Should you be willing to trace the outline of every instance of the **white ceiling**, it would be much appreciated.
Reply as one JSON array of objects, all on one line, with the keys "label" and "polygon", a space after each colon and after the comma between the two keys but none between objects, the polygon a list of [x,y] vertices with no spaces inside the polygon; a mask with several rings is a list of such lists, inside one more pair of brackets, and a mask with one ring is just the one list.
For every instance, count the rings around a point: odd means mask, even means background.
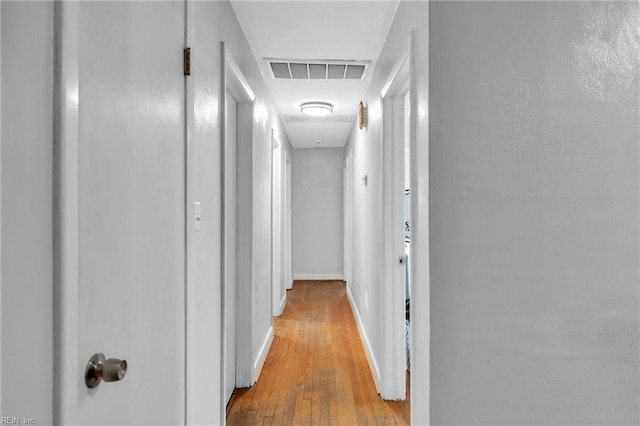
[{"label": "white ceiling", "polygon": [[[344,120],[344,114],[356,116],[358,105],[363,99],[377,60],[396,11],[399,0],[374,1],[255,1],[232,0],[231,2],[262,72],[292,144],[295,148],[310,147],[343,147],[353,124]],[[273,79],[265,58],[312,60],[360,60],[371,61],[364,80],[303,80]],[[287,122],[285,115],[300,115],[300,104],[309,101],[324,101],[334,105],[334,113],[339,120],[332,120],[331,116],[319,123],[309,121]]]}]

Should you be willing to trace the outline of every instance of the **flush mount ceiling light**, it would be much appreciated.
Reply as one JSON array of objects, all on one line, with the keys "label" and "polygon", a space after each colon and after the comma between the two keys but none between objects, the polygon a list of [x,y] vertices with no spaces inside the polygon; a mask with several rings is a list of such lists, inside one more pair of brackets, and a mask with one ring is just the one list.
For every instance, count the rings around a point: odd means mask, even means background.
[{"label": "flush mount ceiling light", "polygon": [[333,105],[325,102],[308,102],[301,104],[300,108],[303,113],[312,116],[325,116],[331,114],[333,110]]}]

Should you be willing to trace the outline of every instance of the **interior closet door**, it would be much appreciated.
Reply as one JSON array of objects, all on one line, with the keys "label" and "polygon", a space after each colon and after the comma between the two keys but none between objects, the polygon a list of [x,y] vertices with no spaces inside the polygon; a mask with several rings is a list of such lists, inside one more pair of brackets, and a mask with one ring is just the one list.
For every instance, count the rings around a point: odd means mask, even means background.
[{"label": "interior closet door", "polygon": [[[59,2],[56,29],[59,42],[60,150],[59,268],[61,276],[58,295],[58,392],[54,392],[56,417],[60,424],[146,425],[183,424],[185,414],[185,94],[181,55],[185,36],[185,1],[137,2]],[[126,361],[126,375],[124,363],[110,362],[123,379],[108,383],[108,366],[103,369],[103,380],[92,389],[85,384],[85,366],[95,353]]]}]

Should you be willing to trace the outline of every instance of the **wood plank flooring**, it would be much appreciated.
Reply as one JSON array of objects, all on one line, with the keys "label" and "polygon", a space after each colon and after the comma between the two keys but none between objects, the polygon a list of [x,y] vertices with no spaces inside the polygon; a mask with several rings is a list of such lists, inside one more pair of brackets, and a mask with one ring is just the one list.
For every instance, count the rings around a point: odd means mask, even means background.
[{"label": "wood plank flooring", "polygon": [[236,389],[227,408],[227,425],[409,425],[409,401],[391,402],[382,400],[378,395],[345,290],[345,284],[341,281],[296,281],[292,289],[287,292],[288,301],[283,316],[274,319],[274,340],[258,382],[251,388]]}]

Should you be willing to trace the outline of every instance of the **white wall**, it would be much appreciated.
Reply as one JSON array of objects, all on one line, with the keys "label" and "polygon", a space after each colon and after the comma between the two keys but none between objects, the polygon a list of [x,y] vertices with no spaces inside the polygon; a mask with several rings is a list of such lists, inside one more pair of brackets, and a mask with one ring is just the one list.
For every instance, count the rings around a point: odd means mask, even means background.
[{"label": "white wall", "polygon": [[2,161],[1,165],[2,265],[1,275],[2,289],[1,323],[2,331],[2,391],[2,416],[25,416],[35,419],[38,424],[52,424],[53,313],[52,294],[53,289],[52,238],[52,155],[53,92],[52,88],[53,2],[1,2],[2,78]]},{"label": "white wall", "polygon": [[431,230],[432,424],[639,424],[639,260],[638,234],[639,152],[640,4],[636,2],[434,2],[430,10]]},{"label": "white wall", "polygon": [[[221,61],[220,42],[224,41],[231,54],[238,64],[256,96],[254,107],[253,140],[250,148],[253,179],[251,195],[252,211],[257,212],[251,224],[254,244],[251,263],[243,266],[250,269],[251,285],[253,289],[252,312],[240,313],[245,319],[253,322],[253,332],[250,358],[255,361],[271,328],[271,306],[268,302],[271,298],[271,128],[284,146],[290,146],[252,53],[229,2],[189,2],[188,7],[188,42],[192,52],[192,74],[189,79],[188,94],[192,103],[192,110],[188,112],[190,133],[188,158],[191,164],[188,180],[188,205],[192,206],[194,201],[200,201],[202,208],[202,230],[195,234],[190,228],[188,244],[190,259],[188,267],[188,297],[195,308],[188,313],[188,342],[192,355],[188,360],[189,373],[187,414],[189,421],[195,424],[219,424],[226,409],[220,405],[220,353],[221,331],[220,266],[220,140],[219,101],[221,94]],[[213,366],[205,376],[201,374],[201,365]]]},{"label": "white wall", "polygon": [[[375,376],[379,372],[375,367],[381,365],[383,353],[383,322],[382,312],[384,244],[383,211],[383,185],[382,106],[380,93],[410,36],[414,32],[414,42],[412,56],[412,84],[417,95],[411,102],[416,115],[415,142],[413,149],[413,164],[428,164],[428,70],[428,13],[429,6],[427,2],[400,2],[376,67],[365,99],[368,109],[368,126],[361,131],[355,123],[348,140],[346,150],[352,175],[348,181],[351,186],[352,204],[352,223],[347,225],[352,228],[352,275],[348,288],[364,334]],[[415,213],[412,225],[412,257],[418,254],[420,258],[411,261],[412,273],[412,305],[421,307],[412,313],[413,346],[411,379],[412,385],[411,417],[414,424],[427,424],[429,416],[429,283],[428,168],[417,166],[417,183],[412,190],[417,201],[413,207]],[[369,185],[363,185],[363,178],[366,174]]]},{"label": "white wall", "polygon": [[292,215],[293,273],[295,279],[342,279],[344,274],[343,265],[343,178],[344,148],[329,148],[307,149],[293,149],[292,166]]}]

